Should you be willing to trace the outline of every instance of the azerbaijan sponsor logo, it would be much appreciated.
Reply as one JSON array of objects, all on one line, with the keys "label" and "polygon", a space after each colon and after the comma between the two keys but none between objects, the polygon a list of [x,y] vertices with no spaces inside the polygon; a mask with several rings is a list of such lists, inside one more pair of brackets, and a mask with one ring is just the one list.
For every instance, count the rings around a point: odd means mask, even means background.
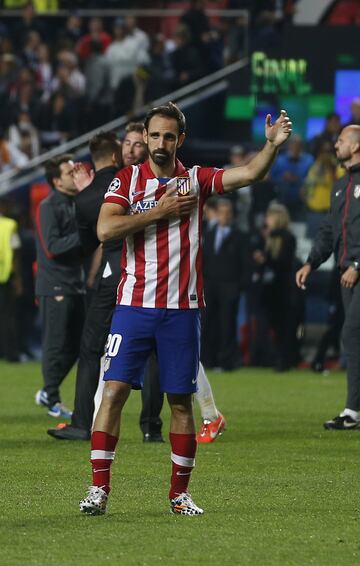
[{"label": "azerbaijan sponsor logo", "polygon": [[136,214],[145,212],[150,210],[156,207],[158,203],[157,201],[152,200],[142,200],[144,201],[139,201],[132,203],[131,208],[133,214]]}]

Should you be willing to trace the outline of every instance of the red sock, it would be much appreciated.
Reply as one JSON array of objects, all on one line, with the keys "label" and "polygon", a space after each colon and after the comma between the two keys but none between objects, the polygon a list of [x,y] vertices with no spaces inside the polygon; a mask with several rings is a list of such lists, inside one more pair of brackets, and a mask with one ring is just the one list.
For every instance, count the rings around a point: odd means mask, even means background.
[{"label": "red sock", "polygon": [[188,486],[192,470],[195,465],[195,456],[197,444],[195,434],[184,434],[170,433],[169,436],[172,449],[171,457],[172,463],[172,469],[171,484],[169,494],[169,498],[172,499],[182,493],[187,491]]},{"label": "red sock", "polygon": [[92,485],[102,487],[108,494],[110,491],[110,468],[115,456],[115,449],[118,439],[118,438],[105,432],[97,431],[93,431],[91,439],[91,458],[93,482]]}]

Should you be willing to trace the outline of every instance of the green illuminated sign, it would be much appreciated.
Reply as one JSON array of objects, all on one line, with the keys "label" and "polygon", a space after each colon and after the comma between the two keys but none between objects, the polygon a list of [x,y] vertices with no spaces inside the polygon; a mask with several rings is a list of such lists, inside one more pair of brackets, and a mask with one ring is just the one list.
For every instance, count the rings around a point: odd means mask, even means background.
[{"label": "green illuminated sign", "polygon": [[251,92],[254,94],[291,94],[302,95],[310,93],[312,90],[311,84],[306,81],[308,62],[304,59],[287,59],[283,58],[279,59],[272,58],[268,58],[266,54],[262,52],[254,52],[251,59]]}]

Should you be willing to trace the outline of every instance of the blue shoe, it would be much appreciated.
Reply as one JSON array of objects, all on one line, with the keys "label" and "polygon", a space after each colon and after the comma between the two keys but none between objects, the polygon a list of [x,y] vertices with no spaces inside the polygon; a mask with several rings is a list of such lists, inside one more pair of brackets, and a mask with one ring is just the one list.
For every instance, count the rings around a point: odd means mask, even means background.
[{"label": "blue shoe", "polygon": [[44,406],[48,407],[49,403],[48,402],[48,396],[45,390],[43,389],[39,389],[41,390],[38,390],[35,396],[35,403],[40,406]]},{"label": "blue shoe", "polygon": [[57,418],[61,417],[66,418],[71,418],[72,414],[72,412],[61,403],[59,402],[49,408],[48,413],[48,415]]}]

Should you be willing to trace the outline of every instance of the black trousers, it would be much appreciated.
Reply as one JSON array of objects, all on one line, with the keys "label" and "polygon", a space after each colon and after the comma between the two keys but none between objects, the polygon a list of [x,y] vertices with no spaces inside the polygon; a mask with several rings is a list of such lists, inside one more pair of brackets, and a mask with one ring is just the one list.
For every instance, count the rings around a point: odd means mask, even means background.
[{"label": "black trousers", "polygon": [[239,292],[234,290],[234,285],[223,284],[216,282],[207,282],[205,286],[205,294],[206,308],[203,314],[202,323],[202,342],[201,359],[205,367],[221,367],[228,371],[240,366],[240,353],[237,341],[237,317],[239,297]]},{"label": "black trousers", "polygon": [[16,324],[15,298],[11,280],[11,278],[8,282],[0,284],[0,358],[3,358],[9,361],[17,361],[19,353],[18,348],[18,344]]},{"label": "black trousers", "polygon": [[347,360],[347,393],[346,408],[358,411],[360,408],[360,282],[358,282],[353,289],[342,288],[342,296],[345,314],[345,318],[342,335],[344,350]]},{"label": "black trousers", "polygon": [[83,327],[85,312],[85,297],[81,295],[70,295],[61,297],[43,296],[39,298],[42,333],[42,369],[44,381],[44,388],[47,393],[50,407],[60,401],[59,387],[66,376],[75,363],[79,355],[81,335]]},{"label": "black trousers", "polygon": [[[77,370],[74,409],[71,423],[74,427],[90,431],[92,426],[94,407],[94,399],[98,384],[100,369],[100,359],[104,353],[106,342],[110,329],[112,316],[116,302],[116,286],[104,286],[100,284],[99,288],[93,292],[88,308],[81,340],[79,363]],[[163,404],[163,398],[159,390],[158,370],[152,356],[147,365],[144,382],[144,387],[142,392],[143,408],[140,419],[140,425],[143,432],[153,432],[153,426],[156,432],[161,430],[162,422],[159,415]]]},{"label": "black trousers", "polygon": [[159,375],[159,370],[156,356],[153,351],[147,363],[145,372],[143,389],[141,393],[142,397],[142,410],[140,414],[140,427],[144,435],[148,433],[151,434],[157,434],[161,433],[162,425],[162,421],[160,417],[164,399],[164,395],[160,392]]},{"label": "black trousers", "polygon": [[90,431],[92,424],[94,409],[94,397],[98,386],[100,369],[100,360],[104,352],[106,341],[110,328],[112,315],[116,302],[116,287],[112,286],[101,286],[92,293],[90,304],[88,305],[83,332],[81,337],[80,352],[76,378],[74,409],[71,422],[72,426]]}]

